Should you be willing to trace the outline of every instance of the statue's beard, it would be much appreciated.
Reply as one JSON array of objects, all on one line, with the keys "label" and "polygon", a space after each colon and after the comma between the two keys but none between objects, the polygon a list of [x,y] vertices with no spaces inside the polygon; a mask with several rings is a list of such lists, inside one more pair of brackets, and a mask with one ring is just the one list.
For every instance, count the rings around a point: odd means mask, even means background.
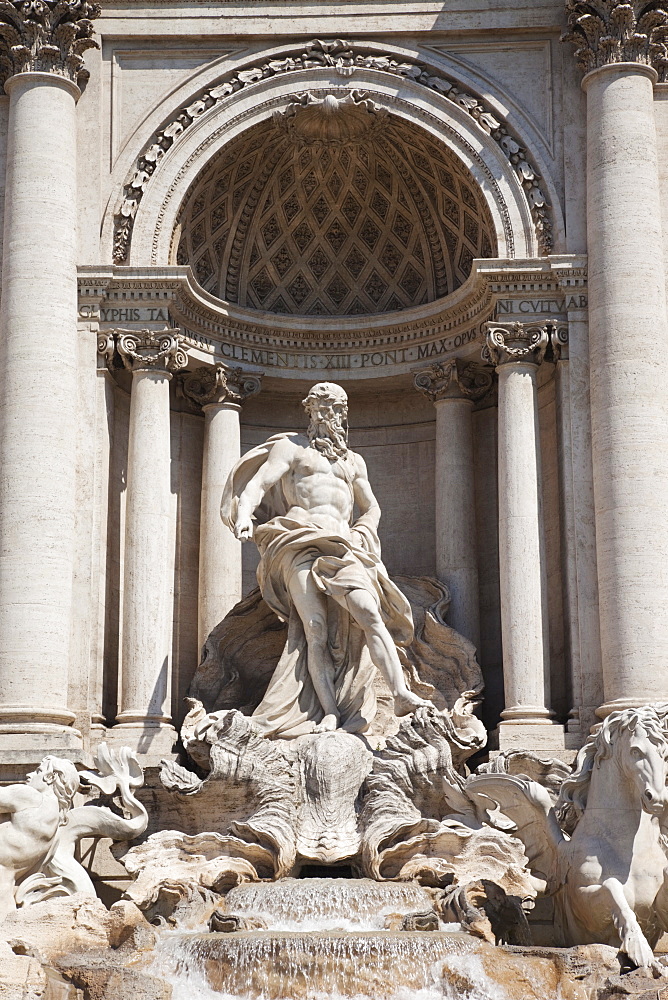
[{"label": "statue's beard", "polygon": [[320,414],[311,418],[308,430],[308,435],[311,446],[315,448],[330,460],[335,460],[346,456],[348,451],[347,436],[347,428],[338,418],[331,418]]}]

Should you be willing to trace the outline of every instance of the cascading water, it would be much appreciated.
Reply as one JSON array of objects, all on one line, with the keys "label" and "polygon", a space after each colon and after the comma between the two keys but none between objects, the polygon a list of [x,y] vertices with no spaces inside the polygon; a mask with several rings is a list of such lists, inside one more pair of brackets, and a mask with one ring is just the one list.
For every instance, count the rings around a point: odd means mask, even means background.
[{"label": "cascading water", "polygon": [[253,931],[233,934],[171,935],[163,942],[159,973],[173,984],[173,1000],[343,1000],[506,1000],[506,993],[487,976],[473,940],[462,934],[447,932],[350,932],[346,933]]},{"label": "cascading water", "polygon": [[245,884],[231,890],[226,897],[227,911],[259,918],[274,931],[326,931],[330,930],[361,931],[384,930],[388,916],[428,911],[433,905],[428,892],[417,885],[408,883],[378,883],[368,879],[334,879],[322,878],[292,879],[288,878],[276,883]]},{"label": "cascading water", "polygon": [[505,990],[491,979],[479,953],[481,943],[458,931],[413,931],[383,930],[387,922],[406,914],[430,910],[432,901],[428,891],[411,883],[376,883],[370,880],[312,878],[244,885],[231,890],[226,897],[226,912],[264,920],[268,929],[229,933],[165,932],[152,972],[171,983],[174,1000],[509,1000]]}]

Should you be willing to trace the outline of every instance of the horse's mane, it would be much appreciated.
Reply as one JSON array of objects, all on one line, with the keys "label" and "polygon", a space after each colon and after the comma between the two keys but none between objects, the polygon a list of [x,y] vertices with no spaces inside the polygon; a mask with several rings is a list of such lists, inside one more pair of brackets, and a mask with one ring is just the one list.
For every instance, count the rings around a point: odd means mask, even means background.
[{"label": "horse's mane", "polygon": [[572,773],[562,784],[555,808],[558,820],[564,832],[571,834],[585,811],[593,769],[612,755],[614,742],[617,736],[627,730],[633,732],[639,724],[645,729],[651,742],[658,746],[666,742],[666,721],[668,717],[668,704],[633,708],[611,713],[603,722],[599,730],[590,736],[577,755]]}]

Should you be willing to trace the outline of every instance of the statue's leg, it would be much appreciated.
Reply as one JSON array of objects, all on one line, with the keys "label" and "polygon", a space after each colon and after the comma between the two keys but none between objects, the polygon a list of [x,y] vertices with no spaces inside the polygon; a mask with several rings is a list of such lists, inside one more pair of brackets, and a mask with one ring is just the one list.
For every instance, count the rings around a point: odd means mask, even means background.
[{"label": "statue's leg", "polygon": [[622,884],[615,878],[608,878],[600,885],[581,887],[578,891],[582,910],[582,903],[590,915],[600,908],[604,908],[604,915],[609,915],[613,923],[618,936],[620,951],[626,954],[634,965],[640,968],[647,968],[659,975],[667,975],[668,969],[655,959],[652,949],[639,924],[637,917],[626,898]]},{"label": "statue's leg", "polygon": [[656,917],[657,925],[657,939],[663,933],[668,933],[668,867],[663,870],[663,881],[655,899],[653,910]]},{"label": "statue's leg", "polygon": [[337,706],[334,685],[334,665],[329,649],[326,599],[317,588],[311,575],[310,566],[304,565],[295,570],[288,581],[288,587],[293,605],[303,624],[307,645],[307,666],[312,683],[325,715],[317,727],[316,732],[333,731],[339,726],[340,717]]},{"label": "statue's leg", "polygon": [[376,601],[372,594],[359,588],[347,594],[346,603],[352,618],[364,632],[371,660],[381,672],[394,698],[395,715],[403,716],[432,703],[420,698],[408,689],[395,644],[383,621]]}]

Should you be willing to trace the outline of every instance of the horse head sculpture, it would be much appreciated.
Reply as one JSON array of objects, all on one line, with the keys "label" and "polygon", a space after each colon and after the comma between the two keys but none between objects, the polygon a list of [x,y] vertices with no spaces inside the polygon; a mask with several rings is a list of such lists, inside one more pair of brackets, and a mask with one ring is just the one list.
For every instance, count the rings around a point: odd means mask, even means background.
[{"label": "horse head sculpture", "polygon": [[546,789],[524,776],[501,774],[473,775],[465,786],[484,822],[513,832],[524,844],[532,872],[546,881],[546,891],[555,897],[555,924],[564,945],[600,943],[617,946],[635,966],[651,968],[663,976],[668,970],[655,959],[652,949],[662,932],[668,929],[668,896],[663,824],[668,825],[668,704],[625,709],[610,714],[580,750],[571,775],[563,781],[555,806]]}]

